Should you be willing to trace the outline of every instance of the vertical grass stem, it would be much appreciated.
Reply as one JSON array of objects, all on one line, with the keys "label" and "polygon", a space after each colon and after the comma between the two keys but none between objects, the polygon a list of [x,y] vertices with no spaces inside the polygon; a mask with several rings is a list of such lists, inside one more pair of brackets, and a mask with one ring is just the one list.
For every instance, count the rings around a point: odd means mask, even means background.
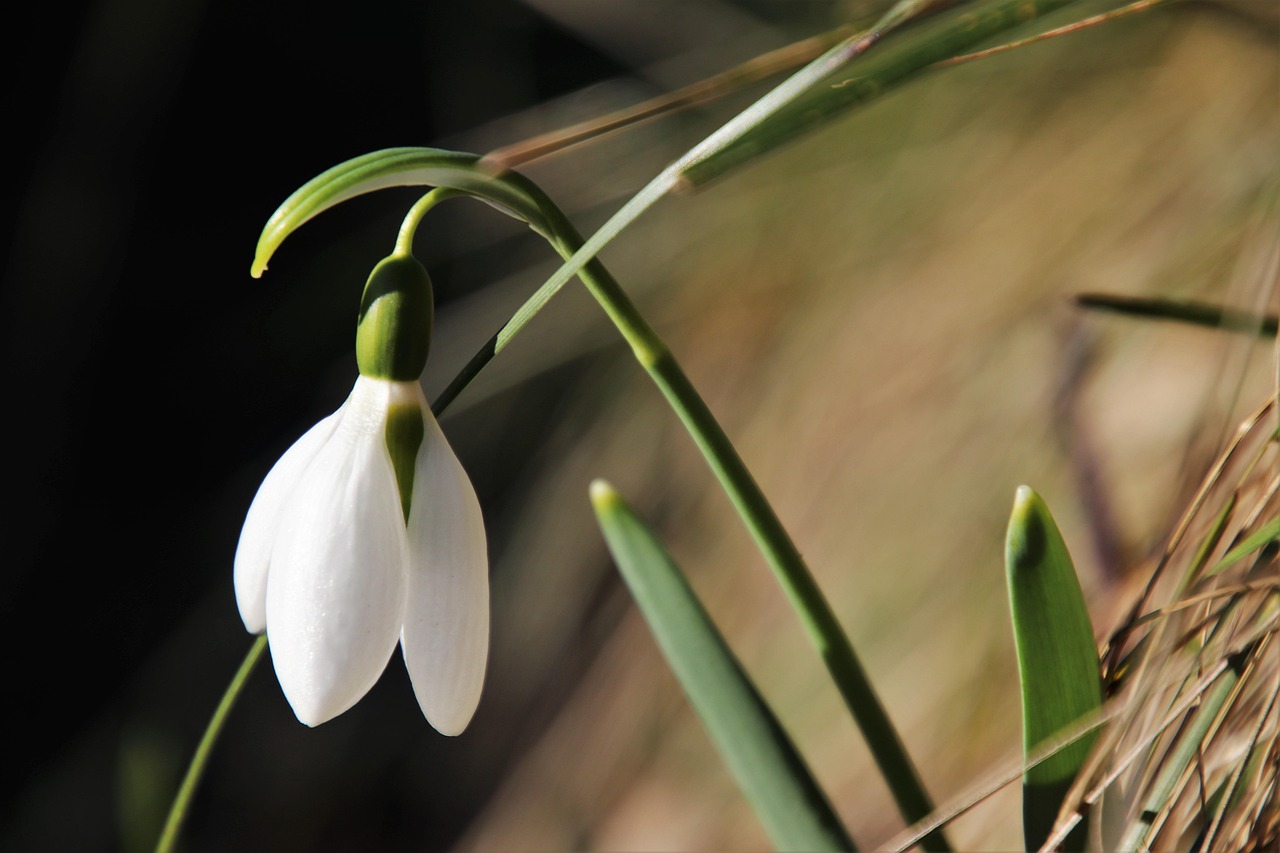
[{"label": "vertical grass stem", "polygon": [[[796,612],[866,740],[877,765],[908,825],[926,818],[934,808],[899,735],[875,693],[847,635],[795,545],[734,446],[669,349],[602,263],[593,257],[582,269],[579,277],[630,346],[637,361],[644,367],[690,434],[737,511]],[[543,215],[554,231],[556,249],[567,259],[582,247],[581,238],[560,210],[542,196]],[[926,850],[949,850],[940,828],[921,842]],[[495,339],[495,353],[505,342]]]}]

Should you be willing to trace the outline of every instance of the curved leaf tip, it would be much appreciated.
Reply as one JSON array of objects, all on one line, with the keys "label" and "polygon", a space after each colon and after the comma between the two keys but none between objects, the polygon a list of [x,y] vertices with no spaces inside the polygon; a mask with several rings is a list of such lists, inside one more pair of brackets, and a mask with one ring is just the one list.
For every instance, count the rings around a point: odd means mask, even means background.
[{"label": "curved leaf tip", "polygon": [[1045,526],[1045,519],[1050,517],[1048,509],[1037,493],[1028,486],[1022,485],[1016,490],[1006,545],[1006,558],[1011,569],[1017,570],[1026,569],[1037,565],[1044,559],[1048,536]]},{"label": "curved leaf tip", "polygon": [[313,217],[338,204],[359,195],[390,187],[411,186],[447,187],[485,201],[507,214],[522,220],[544,235],[553,233],[549,201],[535,186],[514,172],[494,174],[478,155],[433,148],[391,148],[365,154],[334,166],[307,182],[284,201],[268,220],[260,236],[250,273],[256,279],[264,272],[272,255],[290,234]]}]

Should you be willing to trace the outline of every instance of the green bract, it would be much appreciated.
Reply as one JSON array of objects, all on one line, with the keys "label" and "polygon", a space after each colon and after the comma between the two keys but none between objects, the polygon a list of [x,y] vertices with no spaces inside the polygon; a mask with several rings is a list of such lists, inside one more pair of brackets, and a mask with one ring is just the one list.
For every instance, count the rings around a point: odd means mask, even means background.
[{"label": "green bract", "polygon": [[393,254],[380,262],[371,273],[363,294],[359,315],[356,340],[356,353],[359,372],[365,376],[396,381],[417,381],[422,374],[428,357],[433,317],[433,296],[428,274],[421,263],[409,254]]},{"label": "green bract", "polygon": [[416,459],[425,434],[423,415],[419,406],[403,403],[388,406],[385,433],[386,444],[396,478],[404,519],[408,523],[413,492]]}]

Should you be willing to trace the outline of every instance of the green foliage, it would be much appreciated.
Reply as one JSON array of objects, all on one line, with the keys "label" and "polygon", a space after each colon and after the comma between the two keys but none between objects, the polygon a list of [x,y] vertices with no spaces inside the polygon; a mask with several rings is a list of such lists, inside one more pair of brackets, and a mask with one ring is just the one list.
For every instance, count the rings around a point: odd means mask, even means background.
[{"label": "green foliage", "polygon": [[613,557],[666,658],[717,747],[777,847],[784,850],[850,850],[855,846],[789,737],[723,640],[680,571],[655,536],[609,485],[597,480],[590,491],[598,520]]},{"label": "green foliage", "polygon": [[1177,797],[1180,780],[1193,769],[1201,754],[1206,738],[1228,699],[1238,684],[1245,655],[1235,655],[1206,691],[1200,704],[1189,718],[1174,748],[1162,763],[1156,779],[1149,787],[1138,817],[1128,827],[1120,846],[1122,851],[1135,851],[1146,848],[1149,843],[1148,835],[1157,819]]},{"label": "green foliage", "polygon": [[[1017,492],[1006,539],[1006,570],[1022,690],[1024,759],[1029,763],[1038,749],[1100,710],[1102,702],[1100,672],[1092,628],[1075,569],[1057,526],[1039,495],[1024,485]],[[1025,772],[1023,783],[1024,836],[1028,849],[1038,849],[1050,835],[1065,795],[1087,757],[1096,735],[1092,733],[1073,741]],[[1066,840],[1067,848],[1084,848],[1086,823],[1082,821]]]}]

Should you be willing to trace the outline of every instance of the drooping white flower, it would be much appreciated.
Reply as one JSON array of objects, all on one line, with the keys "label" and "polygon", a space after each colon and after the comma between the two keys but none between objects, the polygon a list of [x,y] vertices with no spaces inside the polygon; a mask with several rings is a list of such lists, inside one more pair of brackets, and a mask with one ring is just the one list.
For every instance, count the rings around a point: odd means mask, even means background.
[{"label": "drooping white flower", "polygon": [[[279,683],[299,720],[314,727],[352,707],[376,682],[399,641],[419,705],[430,723],[443,734],[457,735],[466,727],[478,703],[486,663],[489,632],[487,554],[482,515],[474,490],[433,416],[417,379],[404,376],[425,364],[426,343],[415,339],[406,358],[406,345],[380,339],[403,337],[423,318],[418,298],[404,299],[405,282],[427,276],[414,259],[394,255],[376,268],[367,287],[357,340],[361,374],[345,404],[298,439],[269,472],[248,511],[235,558],[234,581],[238,607],[246,628],[255,634],[266,631]],[[418,334],[430,334],[429,283],[425,327]]]}]

